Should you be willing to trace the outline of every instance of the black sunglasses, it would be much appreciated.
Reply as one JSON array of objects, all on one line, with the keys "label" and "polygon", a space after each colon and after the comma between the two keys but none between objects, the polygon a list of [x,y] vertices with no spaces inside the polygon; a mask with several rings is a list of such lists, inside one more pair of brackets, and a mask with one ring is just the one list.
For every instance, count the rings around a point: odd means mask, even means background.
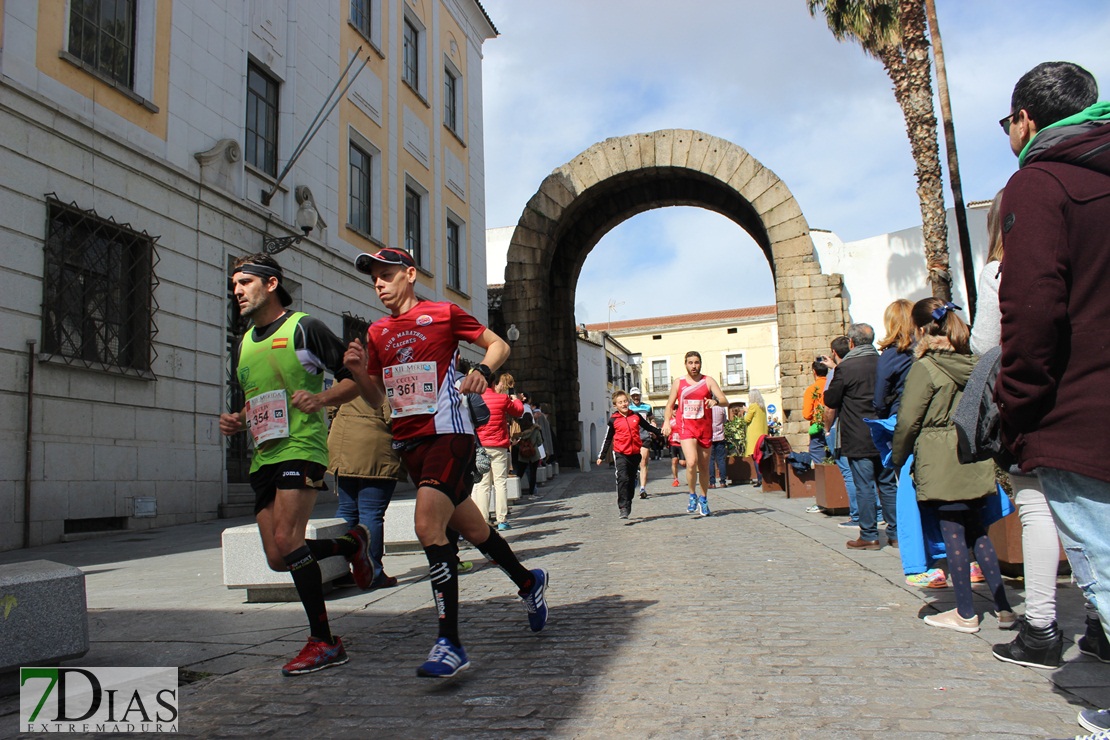
[{"label": "black sunglasses", "polygon": [[999,124],[1004,132],[1009,136],[1010,127],[1013,121],[1014,113],[1012,113],[1007,116],[999,120]]}]

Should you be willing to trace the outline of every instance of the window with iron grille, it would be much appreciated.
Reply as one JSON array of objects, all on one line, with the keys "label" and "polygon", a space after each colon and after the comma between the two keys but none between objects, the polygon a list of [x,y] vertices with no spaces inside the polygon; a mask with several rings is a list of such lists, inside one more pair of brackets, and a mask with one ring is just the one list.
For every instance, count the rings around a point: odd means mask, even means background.
[{"label": "window with iron grille", "polygon": [[149,377],[153,360],[152,339],[156,332],[153,320],[156,304],[154,299],[156,255],[153,248],[156,238],[79,208],[74,204],[65,204],[51,196],[47,200],[47,232],[44,246],[43,353],[52,358],[56,357],[70,364]]},{"label": "window with iron grille", "polygon": [[353,341],[364,341],[367,336],[367,332],[370,325],[369,321],[361,317],[345,312],[342,314],[342,330],[343,334],[342,338],[345,346]]},{"label": "window with iron grille", "polygon": [[136,16],[135,0],[71,0],[69,29],[68,52],[96,71],[129,88],[134,87],[134,60]]},{"label": "window with iron grille", "polygon": [[412,256],[417,266],[424,267],[421,251],[421,221],[422,217],[421,206],[421,195],[412,188],[406,186],[405,193],[405,228],[406,248]]},{"label": "window with iron grille", "polygon": [[651,362],[652,376],[652,387],[653,391],[657,392],[669,386],[668,364],[666,360],[656,360]]},{"label": "window with iron grille", "polygon": [[372,38],[371,8],[371,4],[370,0],[351,0],[350,15],[350,19],[353,25],[367,38]]},{"label": "window with iron grille", "polygon": [[419,31],[413,23],[406,18],[404,22],[403,35],[403,56],[402,79],[415,91],[420,91],[419,76]]},{"label": "window with iron grille", "polygon": [[349,209],[348,220],[351,226],[365,234],[371,234],[371,169],[372,157],[352,142],[349,147]]},{"label": "window with iron grille", "polygon": [[248,60],[245,161],[272,176],[277,176],[277,153],[279,86],[277,81],[255,63]]},{"label": "window with iron grille", "polygon": [[453,132],[458,132],[458,79],[449,68],[445,68],[444,73],[444,124]]},{"label": "window with iron grille", "polygon": [[460,225],[449,218],[446,226],[447,248],[447,266],[448,272],[447,283],[450,288],[461,290],[461,272]]}]

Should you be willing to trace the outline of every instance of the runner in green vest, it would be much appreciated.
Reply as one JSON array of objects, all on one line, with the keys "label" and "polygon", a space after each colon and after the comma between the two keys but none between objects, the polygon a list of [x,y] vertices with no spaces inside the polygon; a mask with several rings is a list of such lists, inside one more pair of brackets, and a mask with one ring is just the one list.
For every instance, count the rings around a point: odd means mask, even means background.
[{"label": "runner in green vest", "polygon": [[[233,268],[232,287],[242,316],[251,318],[253,326],[239,347],[236,375],[247,399],[242,412],[220,414],[220,430],[227,436],[249,429],[255,445],[249,481],[256,494],[255,514],[268,564],[274,571],[289,571],[307,615],[311,634],[304,649],[281,669],[286,676],[304,674],[348,661],[341,639],[330,634],[318,560],[339,554],[350,560],[357,585],[364,589],[370,586],[374,572],[366,526],[360,524],[338,539],[305,540],[306,529],[319,490],[326,490],[324,475],[328,459],[324,406],[345,404],[359,393],[342,361],[345,349],[341,341],[320,321],[286,308],[293,300],[282,285],[283,270],[270,255],[256,254],[239,259]],[[322,390],[325,369],[334,373],[337,382],[328,390]]]}]

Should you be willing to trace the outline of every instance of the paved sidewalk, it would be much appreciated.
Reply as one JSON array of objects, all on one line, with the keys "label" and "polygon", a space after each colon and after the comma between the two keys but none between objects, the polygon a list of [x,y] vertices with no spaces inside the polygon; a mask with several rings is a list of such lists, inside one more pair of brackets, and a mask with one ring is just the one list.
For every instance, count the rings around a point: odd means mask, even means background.
[{"label": "paved sidewalk", "polygon": [[[843,546],[855,531],[836,527],[836,518],[804,512],[812,500],[790,500],[746,486],[711,491],[712,518],[686,515],[686,489],[672,489],[664,462],[653,462],[650,500],[635,500],[629,524],[618,521],[611,469],[565,473],[539,490],[538,500],[515,508],[508,538],[526,565],[551,572],[548,629],[533,635],[511,581],[471,549],[479,568],[461,577],[461,632],[473,665],[456,679],[437,681],[414,676],[434,639],[434,614],[423,554],[387,555],[386,570],[402,579],[399,588],[366,593],[351,589],[332,592],[328,604],[334,630],[344,638],[351,661],[344,666],[296,678],[282,678],[279,667],[304,645],[306,620],[299,604],[251,604],[222,585],[219,532],[247,520],[224,520],[0,554],[0,564],[45,558],[82,567],[87,575],[92,651],[73,666],[169,665],[182,667],[181,730],[188,736],[594,738],[627,737],[820,737],[825,738],[1070,737],[1080,732],[1074,715],[1087,705],[1110,706],[1110,667],[1080,654],[1069,640],[1064,667],[1043,672],[996,661],[989,646],[1014,636],[997,630],[983,590],[979,594],[983,631],[972,636],[927,627],[919,617],[952,607],[952,590],[922,591],[904,585],[896,550],[850,553]],[[1077,588],[1060,579],[1059,618],[1069,639],[1083,633],[1083,609]],[[16,678],[10,673],[0,681],[0,736],[10,737],[16,729]]]}]

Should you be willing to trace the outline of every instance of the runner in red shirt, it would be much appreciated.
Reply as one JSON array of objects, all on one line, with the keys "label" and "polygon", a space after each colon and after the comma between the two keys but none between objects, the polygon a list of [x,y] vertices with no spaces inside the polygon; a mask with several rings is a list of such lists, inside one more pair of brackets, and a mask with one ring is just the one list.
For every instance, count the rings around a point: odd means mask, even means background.
[{"label": "runner in red shirt", "polygon": [[[524,568],[504,539],[491,526],[469,496],[474,483],[475,435],[469,411],[461,393],[482,394],[493,371],[510,355],[507,343],[455,304],[420,300],[415,294],[416,266],[408,252],[388,248],[356,258],[355,269],[372,276],[376,292],[391,315],[372,324],[365,343],[351,342],[344,359],[364,397],[372,406],[386,400],[391,404],[394,443],[417,487],[415,529],[429,562],[430,578],[439,617],[439,636],[427,660],[416,671],[420,677],[450,677],[470,665],[458,634],[457,544],[448,534],[448,528],[460,533],[511,577],[525,603],[531,629],[537,632],[545,627],[548,611],[544,596],[548,578],[545,570]],[[460,339],[487,351],[477,371],[463,377],[455,370]]]},{"label": "runner in red shirt", "polygon": [[[711,514],[707,503],[709,456],[712,434],[712,418],[709,409],[716,405],[727,406],[727,401],[715,379],[701,374],[701,355],[695,351],[689,351],[685,357],[687,376],[674,382],[668,399],[663,429],[664,435],[669,435],[673,424],[680,422],[679,431],[682,449],[687,462],[687,479],[689,490],[688,512],[705,517]],[[697,495],[695,487],[700,477],[701,495]],[[676,404],[679,419],[675,420]]]}]

